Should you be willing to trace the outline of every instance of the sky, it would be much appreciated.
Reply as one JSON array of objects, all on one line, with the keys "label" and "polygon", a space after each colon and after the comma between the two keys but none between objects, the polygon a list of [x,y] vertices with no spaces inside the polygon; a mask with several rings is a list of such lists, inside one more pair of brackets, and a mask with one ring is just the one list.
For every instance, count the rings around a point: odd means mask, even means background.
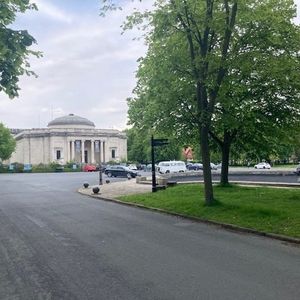
[{"label": "sky", "polygon": [[[123,4],[123,10],[109,13],[105,18],[99,17],[100,0],[34,0],[38,7],[39,11],[28,11],[24,14],[18,15],[16,22],[13,26],[17,29],[27,29],[32,36],[37,40],[37,44],[33,48],[42,52],[44,57],[37,59],[31,56],[30,60],[31,68],[39,77],[22,76],[19,85],[21,89],[18,98],[10,99],[4,93],[0,93],[0,122],[10,128],[45,128],[49,122],[55,118],[72,113],[86,118],[94,122],[97,128],[117,129],[122,130],[127,127],[127,104],[126,99],[131,96],[136,82],[135,74],[138,67],[137,60],[146,54],[146,47],[142,40],[133,40],[142,33],[131,31],[121,35],[122,31],[120,27],[126,16],[132,12],[134,6],[141,8],[150,8],[154,0],[145,0],[140,3],[125,0],[121,0]],[[300,14],[300,0],[295,0],[298,7],[298,14]],[[298,16],[296,22],[300,24],[300,20]]]},{"label": "sky", "polygon": [[146,48],[142,40],[138,41],[132,38],[142,35],[136,31],[128,32],[122,35],[121,25],[134,6],[141,7],[151,7],[152,1],[147,0],[140,4],[126,0],[122,11],[111,12],[104,18],[99,16],[101,0],[32,0],[38,7],[38,11],[28,11],[24,14],[20,14],[13,26],[17,29],[27,29],[32,36],[37,40],[37,44],[33,48],[43,52],[43,57],[38,59],[32,57],[30,61],[32,70],[37,74],[39,78],[22,76],[19,85],[21,89],[18,98],[10,99],[4,93],[0,93],[0,121],[10,128],[44,128],[52,119],[72,113],[86,118],[94,122],[97,128],[125,129],[127,121],[127,104],[126,99],[131,96],[136,81],[135,75],[138,65],[137,60],[146,53]]}]

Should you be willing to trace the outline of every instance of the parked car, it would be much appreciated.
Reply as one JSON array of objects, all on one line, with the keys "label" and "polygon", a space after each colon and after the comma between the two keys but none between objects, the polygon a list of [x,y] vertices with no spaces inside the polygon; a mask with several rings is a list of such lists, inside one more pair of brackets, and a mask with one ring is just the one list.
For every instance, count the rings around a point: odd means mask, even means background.
[{"label": "parked car", "polygon": [[219,164],[216,164],[217,169],[221,169],[222,167],[222,163],[217,163]]},{"label": "parked car", "polygon": [[271,165],[270,164],[265,162],[262,162],[257,164],[253,167],[256,169],[271,169]]},{"label": "parked car", "polygon": [[296,168],[295,173],[298,175],[300,175],[300,163]]},{"label": "parked car", "polygon": [[95,165],[94,165],[87,164],[83,166],[82,170],[85,172],[93,172],[97,170]]},{"label": "parked car", "polygon": [[200,163],[188,163],[186,166],[188,170],[201,170],[203,169],[203,165]]},{"label": "parked car", "polygon": [[109,177],[120,177],[135,178],[138,174],[139,173],[135,171],[130,169],[127,167],[125,166],[115,165],[113,166],[109,166],[106,168],[104,173]]},{"label": "parked car", "polygon": [[134,164],[129,164],[128,167],[129,169],[137,171],[135,170],[137,170],[137,166]]},{"label": "parked car", "polygon": [[184,162],[182,161],[163,161],[158,164],[157,171],[162,174],[167,173],[185,172],[186,170],[186,166]]},{"label": "parked car", "polygon": [[32,164],[24,164],[23,171],[24,172],[32,172]]},{"label": "parked car", "polygon": [[216,164],[212,163],[210,163],[211,169],[213,170],[217,170],[218,168],[218,166]]},{"label": "parked car", "polygon": [[[104,172],[108,165],[103,163],[101,165],[101,171]],[[97,164],[96,167],[96,171],[100,171],[100,164]]]}]

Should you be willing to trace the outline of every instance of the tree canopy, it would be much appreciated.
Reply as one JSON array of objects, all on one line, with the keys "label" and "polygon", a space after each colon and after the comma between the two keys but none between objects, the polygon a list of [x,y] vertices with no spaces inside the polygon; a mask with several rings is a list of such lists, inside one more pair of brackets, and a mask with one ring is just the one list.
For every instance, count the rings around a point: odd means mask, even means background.
[{"label": "tree canopy", "polygon": [[15,140],[12,136],[8,128],[6,128],[1,122],[0,124],[0,160],[5,160],[9,159],[12,153],[14,152],[16,144]]},{"label": "tree canopy", "polygon": [[29,70],[30,66],[28,59],[29,55],[40,56],[40,53],[36,51],[30,50],[30,46],[37,42],[35,40],[26,30],[15,30],[9,27],[15,20],[18,13],[23,13],[27,10],[36,9],[36,5],[31,4],[29,0],[8,0],[4,1],[1,1],[0,6],[0,90],[7,94],[11,98],[18,96],[19,86],[18,87],[19,77],[24,74],[29,75],[34,75],[33,71]]},{"label": "tree canopy", "polygon": [[[229,147],[233,141],[236,151],[249,151],[252,147],[261,150],[261,155],[274,150],[280,141],[287,142],[284,136],[298,124],[300,103],[299,98],[300,69],[299,50],[299,27],[291,22],[296,13],[293,1],[265,1],[238,1],[237,15],[228,50],[226,63],[222,64],[221,71],[226,73],[215,97],[213,108],[210,112],[210,121],[209,134],[227,153],[226,165],[222,169],[228,172]],[[203,109],[198,110],[197,93],[189,44],[184,35],[184,26],[177,18],[177,23],[170,17],[171,9],[167,10],[173,1],[159,1],[158,9],[151,13],[149,19],[152,29],[147,36],[148,50],[146,57],[141,60],[137,75],[138,83],[135,89],[135,96],[129,100],[129,120],[136,127],[153,127],[157,130],[170,131],[189,139],[196,139],[199,122],[203,123]],[[207,79],[201,84],[206,86],[209,92],[208,101],[214,94],[213,90],[216,77],[216,70],[220,70],[222,32],[220,16],[222,10],[221,1],[211,1],[217,6],[209,33],[211,52],[204,58],[200,55],[195,65],[204,63],[207,69]],[[200,43],[202,35],[198,29],[202,25],[192,23],[203,20],[204,14],[197,19],[192,16],[192,8],[196,9],[195,1],[183,1],[186,11],[185,24],[191,23],[192,38]],[[173,13],[182,15],[182,11],[178,9]],[[234,5],[234,1],[223,1],[230,5]],[[201,53],[201,46],[195,50]]]},{"label": "tree canopy", "polygon": [[145,57],[141,59],[137,75],[138,81],[133,97],[128,101],[130,123],[135,127],[179,135],[184,139],[199,141],[204,169],[205,199],[207,204],[213,203],[213,195],[210,166],[210,141],[214,140],[220,147],[222,152],[222,176],[225,184],[228,179],[228,166],[230,149],[233,144],[236,151],[240,149],[250,150],[254,148],[262,149],[264,153],[271,151],[274,147],[295,125],[299,124],[300,100],[300,65],[299,54],[300,28],[292,22],[297,12],[293,0],[209,0],[205,1],[189,0],[156,0],[153,11],[136,12],[128,18],[124,28],[132,28],[146,22],[146,40],[148,51]]}]

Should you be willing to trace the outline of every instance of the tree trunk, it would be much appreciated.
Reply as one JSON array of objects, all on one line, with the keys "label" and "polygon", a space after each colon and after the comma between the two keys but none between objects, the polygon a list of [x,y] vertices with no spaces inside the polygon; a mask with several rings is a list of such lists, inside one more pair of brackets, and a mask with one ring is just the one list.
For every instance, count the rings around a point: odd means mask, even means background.
[{"label": "tree trunk", "polygon": [[201,127],[200,131],[201,147],[202,156],[203,170],[204,181],[205,199],[205,203],[206,205],[210,205],[214,202],[213,191],[212,183],[211,170],[210,161],[209,140],[209,132],[208,127],[204,123]]},{"label": "tree trunk", "polygon": [[230,146],[231,144],[227,134],[225,132],[224,137],[224,141],[222,144],[222,163],[220,185],[225,185],[229,184],[228,174],[229,172],[229,158]]},{"label": "tree trunk", "polygon": [[229,175],[229,166],[230,148],[232,143],[238,132],[238,130],[236,129],[232,131],[231,132],[226,130],[224,131],[224,135],[223,142],[220,144],[222,153],[222,164],[221,175],[220,184],[225,185],[229,184],[228,173]]}]

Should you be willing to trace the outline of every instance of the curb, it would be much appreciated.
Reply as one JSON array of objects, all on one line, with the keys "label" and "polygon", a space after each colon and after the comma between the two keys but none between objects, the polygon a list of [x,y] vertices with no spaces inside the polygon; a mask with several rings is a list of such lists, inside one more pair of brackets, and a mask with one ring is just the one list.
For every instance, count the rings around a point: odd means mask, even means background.
[{"label": "curb", "polygon": [[[264,182],[246,181],[230,181],[230,184],[236,184],[242,186],[257,186],[257,187],[261,186],[283,188],[289,187],[292,188],[300,188],[300,184],[298,183],[294,183],[274,182]],[[178,180],[177,183],[180,184],[189,184],[204,183],[204,181],[202,180],[186,181],[182,181]],[[147,181],[140,181],[139,184],[152,184],[151,182]],[[212,180],[213,184],[218,184],[221,183],[217,180]],[[172,179],[171,177],[167,179]]]},{"label": "curb", "polygon": [[141,204],[123,201],[112,198],[97,196],[90,194],[83,193],[78,190],[78,193],[95,199],[102,200],[110,202],[114,202],[123,205],[135,207],[142,209],[148,210],[174,216],[186,219],[200,223],[211,225],[228,230],[236,232],[252,234],[253,235],[265,237],[297,245],[300,245],[300,239],[286,236],[277,234],[260,231],[253,229],[225,223],[204,219],[199,218],[178,213],[174,212],[167,211],[159,208],[145,206]]},{"label": "curb", "polygon": [[[264,182],[244,181],[230,181],[230,184],[236,184],[242,186],[246,186],[261,187],[265,186],[268,187],[287,188],[287,187],[294,188],[300,188],[300,184],[298,183],[284,183],[276,182],[278,183],[270,182]],[[200,180],[196,181],[178,181],[178,184],[187,184],[200,183],[204,183],[204,181],[203,180]],[[213,180],[213,184],[218,184],[221,182]]]}]

